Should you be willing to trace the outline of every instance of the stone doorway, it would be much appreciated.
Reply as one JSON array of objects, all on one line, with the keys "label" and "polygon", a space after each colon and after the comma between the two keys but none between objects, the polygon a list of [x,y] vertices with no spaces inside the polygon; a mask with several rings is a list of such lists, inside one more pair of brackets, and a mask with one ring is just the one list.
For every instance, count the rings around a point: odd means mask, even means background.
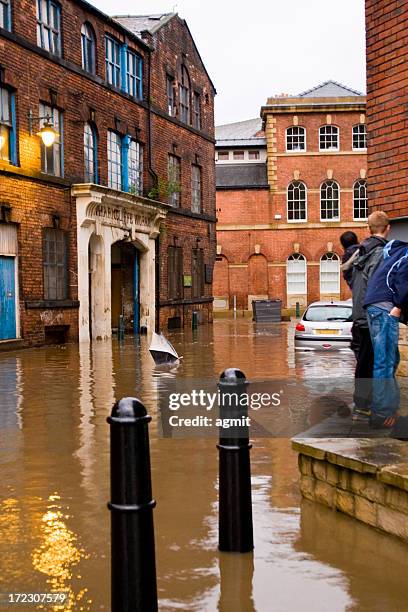
[{"label": "stone doorway", "polygon": [[119,326],[119,318],[123,316],[124,326],[126,331],[132,333],[138,334],[140,330],[140,261],[139,252],[134,245],[128,242],[119,241],[113,244],[111,248],[111,320],[112,330],[117,330]]}]

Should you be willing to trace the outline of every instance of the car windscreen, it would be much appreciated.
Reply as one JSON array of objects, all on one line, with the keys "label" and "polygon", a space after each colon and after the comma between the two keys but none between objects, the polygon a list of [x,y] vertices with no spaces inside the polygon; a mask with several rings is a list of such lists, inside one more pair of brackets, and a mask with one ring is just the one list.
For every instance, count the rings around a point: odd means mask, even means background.
[{"label": "car windscreen", "polygon": [[330,305],[320,305],[318,306],[311,306],[305,313],[303,318],[305,321],[318,322],[327,322],[344,321],[350,322],[352,319],[352,307],[341,305],[342,306]]}]

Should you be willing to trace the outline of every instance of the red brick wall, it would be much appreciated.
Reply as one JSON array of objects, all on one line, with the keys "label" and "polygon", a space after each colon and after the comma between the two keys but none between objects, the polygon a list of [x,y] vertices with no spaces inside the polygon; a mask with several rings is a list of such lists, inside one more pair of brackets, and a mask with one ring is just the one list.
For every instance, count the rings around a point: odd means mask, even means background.
[{"label": "red brick wall", "polygon": [[408,96],[408,0],[366,0],[367,79],[367,115],[369,136],[368,159],[369,193],[370,205],[372,209],[382,209],[392,217],[406,216],[408,212],[408,154],[407,116]]}]

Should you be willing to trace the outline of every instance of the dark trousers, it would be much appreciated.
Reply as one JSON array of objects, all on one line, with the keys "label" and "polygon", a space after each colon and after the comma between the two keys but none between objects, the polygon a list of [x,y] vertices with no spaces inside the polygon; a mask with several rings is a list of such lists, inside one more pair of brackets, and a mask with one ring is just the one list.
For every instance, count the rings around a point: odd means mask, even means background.
[{"label": "dark trousers", "polygon": [[353,334],[353,343],[359,346],[355,352],[357,361],[355,372],[355,378],[354,403],[357,408],[368,411],[371,407],[372,397],[372,385],[374,358],[374,353],[369,328],[359,326],[354,324],[352,332]]}]

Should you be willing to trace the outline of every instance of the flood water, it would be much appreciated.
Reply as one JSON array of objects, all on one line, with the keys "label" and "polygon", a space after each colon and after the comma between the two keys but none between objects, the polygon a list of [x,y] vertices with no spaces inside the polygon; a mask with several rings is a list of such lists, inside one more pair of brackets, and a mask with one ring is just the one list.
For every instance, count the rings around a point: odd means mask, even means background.
[{"label": "flood water", "polygon": [[[301,500],[298,489],[297,457],[286,438],[257,438],[251,450],[255,554],[220,554],[217,550],[217,500],[218,458],[215,439],[167,439],[160,437],[157,416],[157,389],[163,377],[217,378],[226,367],[240,367],[249,378],[266,379],[323,375],[351,376],[354,358],[350,355],[294,355],[292,323],[258,328],[250,320],[217,320],[212,327],[201,327],[195,332],[174,332],[167,334],[184,360],[174,372],[157,369],[148,352],[146,338],[127,338],[122,346],[115,340],[79,346],[71,345],[0,354],[0,593],[68,591],[70,600],[65,610],[110,610],[110,517],[106,505],[109,498],[109,427],[105,421],[115,400],[127,395],[141,397],[153,418],[150,428],[153,492],[158,505],[154,512],[160,611],[281,612],[400,611],[408,609],[408,547],[395,539],[323,507]],[[5,609],[36,609],[16,606]]]}]

